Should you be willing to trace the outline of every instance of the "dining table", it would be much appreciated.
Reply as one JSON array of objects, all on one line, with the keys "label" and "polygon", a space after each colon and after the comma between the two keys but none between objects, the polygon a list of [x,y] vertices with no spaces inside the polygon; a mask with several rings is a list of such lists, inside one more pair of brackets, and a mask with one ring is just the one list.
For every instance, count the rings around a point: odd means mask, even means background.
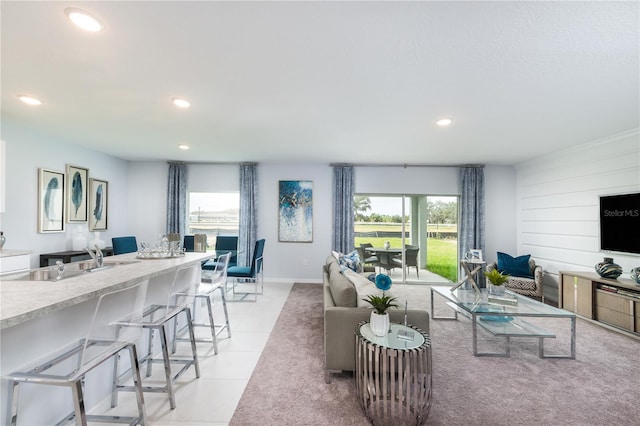
[{"label": "dining table", "polygon": [[378,258],[378,266],[384,269],[388,272],[392,269],[400,266],[392,260],[395,256],[402,254],[403,249],[399,247],[368,247],[364,249],[368,253]]}]

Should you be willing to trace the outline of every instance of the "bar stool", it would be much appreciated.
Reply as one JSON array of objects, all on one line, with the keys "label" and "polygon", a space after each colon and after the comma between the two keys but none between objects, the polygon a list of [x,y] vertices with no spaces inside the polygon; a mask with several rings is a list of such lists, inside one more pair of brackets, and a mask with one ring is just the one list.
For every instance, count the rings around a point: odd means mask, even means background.
[{"label": "bar stool", "polygon": [[[218,355],[217,336],[226,329],[228,337],[231,337],[230,325],[225,295],[225,289],[227,277],[227,270],[231,253],[227,253],[217,258],[215,271],[204,271],[205,275],[198,284],[194,294],[190,294],[187,288],[175,294],[176,303],[182,298],[189,297],[193,297],[193,302],[192,323],[193,327],[209,327],[211,334],[211,339],[206,338],[197,338],[196,341],[201,342],[208,342],[213,343],[214,353]],[[220,294],[225,316],[225,324],[216,325],[213,316],[214,293],[217,289]],[[197,322],[196,315],[196,307],[198,299],[206,304],[209,323]],[[187,329],[186,323],[182,328],[174,327],[173,354],[176,350],[176,342],[187,339],[180,337]]]},{"label": "bar stool", "polygon": [[[190,307],[193,301],[193,297],[186,297],[181,304],[175,305],[170,303],[174,298],[175,289],[182,285],[185,281],[192,295],[195,291],[195,287],[200,275],[200,269],[194,265],[177,269],[174,273],[171,285],[167,294],[167,304],[152,304],[144,309],[141,320],[137,321],[127,318],[116,323],[116,332],[119,333],[124,327],[137,327],[148,331],[147,354],[139,360],[140,365],[146,364],[146,377],[150,377],[152,373],[152,367],[154,363],[163,363],[165,386],[143,386],[143,392],[154,392],[167,393],[171,409],[175,409],[175,394],[173,385],[178,378],[191,367],[194,366],[196,378],[200,378],[200,373]],[[180,314],[184,315],[185,320],[188,325],[189,339],[191,346],[191,358],[171,358],[169,354],[168,335],[168,324],[175,321]],[[113,377],[112,406],[116,404],[119,391],[132,391],[133,387],[125,384],[124,380],[128,374],[128,370],[119,373],[119,366],[117,360],[114,366]],[[153,349],[153,338],[156,331],[159,337],[161,345],[161,358],[154,358]],[[172,375],[171,363],[182,364],[182,368]]]},{"label": "bar stool", "polygon": [[[134,330],[130,333],[117,335],[112,323],[103,320],[109,316],[114,316],[113,311],[117,309],[123,312],[130,312],[133,319],[141,316],[146,294],[148,281],[144,281],[131,287],[114,291],[101,295],[94,310],[86,337],[58,351],[58,355],[51,359],[25,371],[15,372],[6,377],[9,386],[6,424],[14,426],[18,423],[19,384],[47,385],[69,387],[73,397],[73,412],[67,415],[59,424],[75,420],[76,424],[87,425],[88,421],[95,422],[137,424],[146,425],[146,419],[143,392],[135,342],[141,333]],[[87,415],[85,404],[85,376],[104,363],[112,359],[117,360],[123,350],[129,354],[130,374],[133,380],[132,390],[136,393],[137,407],[138,411],[137,416],[103,415]],[[92,380],[97,376],[91,375]]]}]

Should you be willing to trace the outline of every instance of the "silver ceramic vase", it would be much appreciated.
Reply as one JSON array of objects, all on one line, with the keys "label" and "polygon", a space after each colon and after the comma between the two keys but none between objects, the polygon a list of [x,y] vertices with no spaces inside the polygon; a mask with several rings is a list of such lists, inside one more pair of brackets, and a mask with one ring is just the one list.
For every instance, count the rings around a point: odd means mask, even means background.
[{"label": "silver ceramic vase", "polygon": [[605,257],[602,262],[595,265],[595,270],[602,278],[617,279],[621,275],[623,271],[621,266],[613,262],[613,258]]},{"label": "silver ceramic vase", "polygon": [[640,285],[640,267],[636,267],[636,268],[631,269],[630,273],[630,277],[636,284]]}]

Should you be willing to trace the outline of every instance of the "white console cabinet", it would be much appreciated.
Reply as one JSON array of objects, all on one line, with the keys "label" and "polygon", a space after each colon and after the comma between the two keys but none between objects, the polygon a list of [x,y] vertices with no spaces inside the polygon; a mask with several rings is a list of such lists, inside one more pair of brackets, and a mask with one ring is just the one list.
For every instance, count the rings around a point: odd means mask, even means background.
[{"label": "white console cabinet", "polygon": [[0,250],[0,275],[11,273],[26,271],[30,270],[30,263],[31,251],[23,250]]}]

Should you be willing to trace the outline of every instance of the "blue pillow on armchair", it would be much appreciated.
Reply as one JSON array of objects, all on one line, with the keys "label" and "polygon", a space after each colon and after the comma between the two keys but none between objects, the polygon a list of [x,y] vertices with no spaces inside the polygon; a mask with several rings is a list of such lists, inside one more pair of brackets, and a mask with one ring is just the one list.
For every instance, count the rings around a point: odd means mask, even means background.
[{"label": "blue pillow on armchair", "polygon": [[523,255],[514,258],[508,254],[500,252],[497,252],[497,269],[502,273],[517,277],[533,278],[529,265],[530,255]]}]

